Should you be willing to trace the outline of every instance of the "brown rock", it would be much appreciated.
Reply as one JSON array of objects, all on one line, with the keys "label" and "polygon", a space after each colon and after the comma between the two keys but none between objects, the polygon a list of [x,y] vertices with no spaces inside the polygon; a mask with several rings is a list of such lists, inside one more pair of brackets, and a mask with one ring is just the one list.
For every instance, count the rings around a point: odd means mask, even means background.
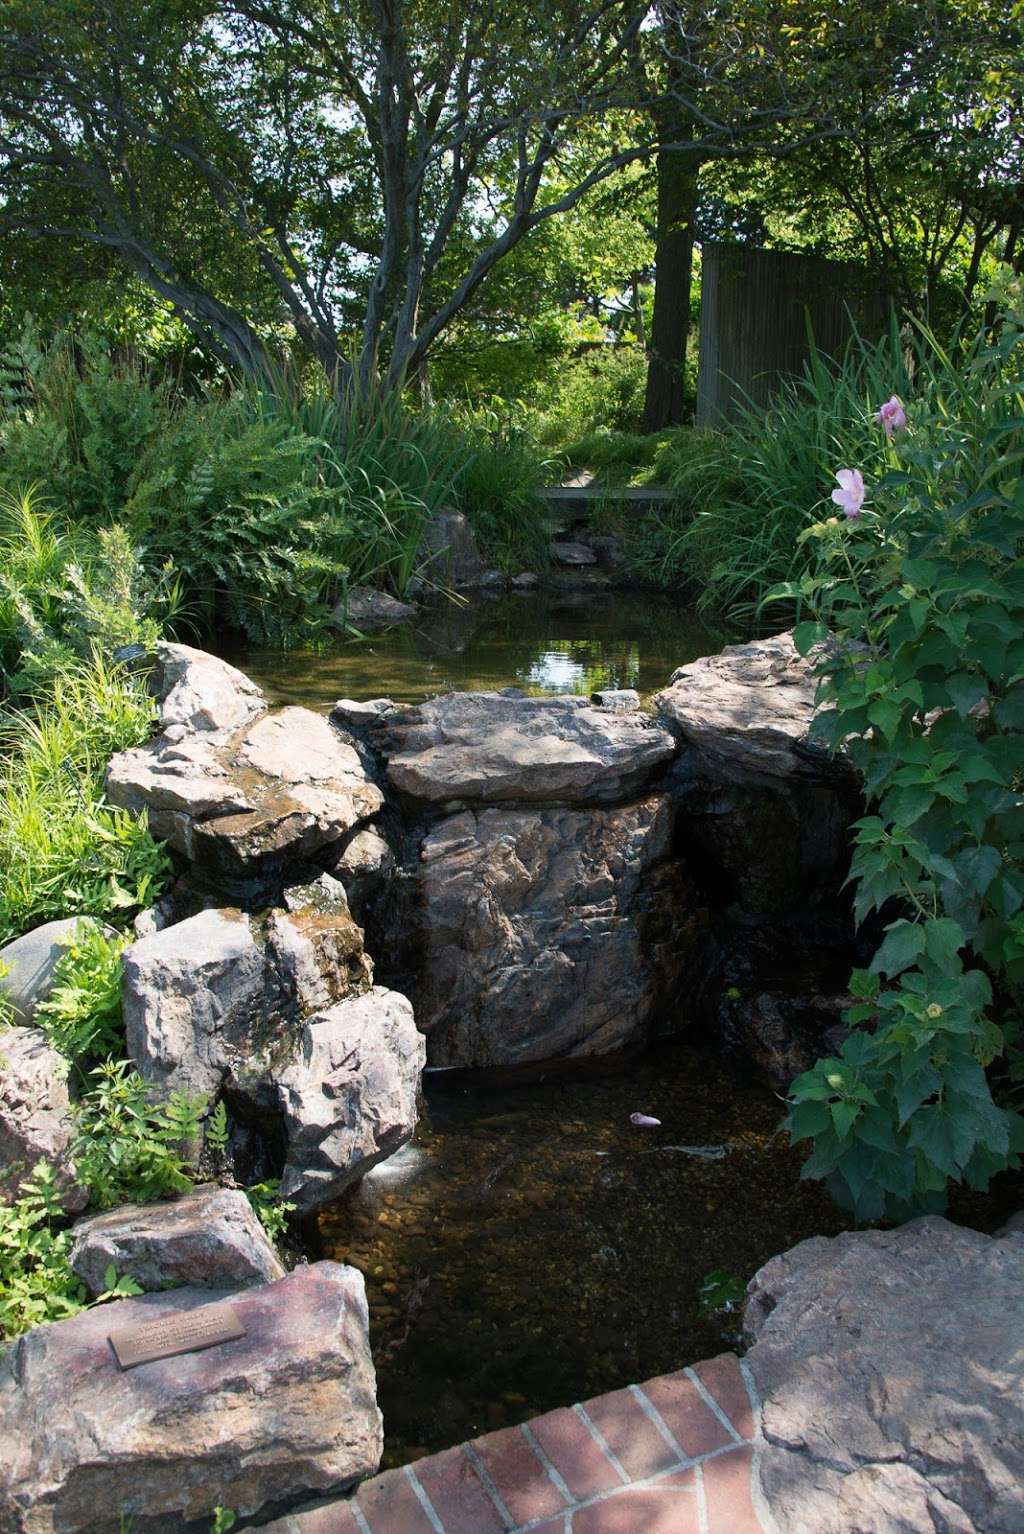
[{"label": "brown rock", "polygon": [[337,605],[333,616],[335,623],[342,627],[350,627],[362,632],[370,632],[409,621],[416,617],[417,609],[383,591],[368,587],[353,587]]},{"label": "brown rock", "polygon": [[806,1241],[762,1267],[748,1289],[744,1328],[754,1344],[746,1358],[763,1404],[760,1418],[766,1442],[759,1464],[762,1489],[779,1528],[826,1534],[1020,1534],[1024,1475],[1024,1241],[989,1237],[930,1216],[891,1231],[865,1231]]},{"label": "brown rock", "polygon": [[111,1263],[119,1276],[129,1276],[145,1290],[160,1290],[177,1284],[230,1289],[271,1283],[285,1276],[285,1270],[243,1191],[206,1185],[176,1199],[147,1205],[130,1204],[77,1222],[69,1263],[94,1295],[106,1290],[105,1272]]},{"label": "brown rock", "polygon": [[[188,1287],[103,1306],[27,1333],[0,1355],[0,1526],[6,1534],[118,1534],[128,1523],[135,1534],[200,1534],[218,1503],[248,1517],[329,1489],[340,1490],[375,1471],[383,1442],[368,1340],[364,1280],[355,1270],[328,1262],[298,1268],[274,1284],[233,1293]],[[229,1300],[246,1332],[240,1339],[121,1371],[107,1339],[113,1329],[194,1312],[215,1298]]]},{"label": "brown rock", "polygon": [[256,880],[279,876],[283,867],[306,860],[381,808],[383,795],[369,778],[351,739],[323,718],[303,708],[291,707],[264,715],[239,730],[189,734],[182,725],[174,726],[148,745],[117,754],[107,768],[107,793],[112,803],[136,812],[147,810],[153,834],[164,839],[221,890],[244,890]]}]

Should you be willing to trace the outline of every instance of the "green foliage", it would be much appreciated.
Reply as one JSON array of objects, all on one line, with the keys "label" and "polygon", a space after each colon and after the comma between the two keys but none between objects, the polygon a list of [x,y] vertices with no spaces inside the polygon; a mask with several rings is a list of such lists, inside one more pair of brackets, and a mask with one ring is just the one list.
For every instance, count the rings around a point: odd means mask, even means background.
[{"label": "green foliage", "polygon": [[269,1179],[246,1188],[246,1195],[254,1212],[271,1240],[276,1240],[286,1231],[288,1215],[295,1209],[294,1203],[280,1199],[280,1181],[276,1179]]},{"label": "green foliage", "polygon": [[98,1060],[121,1050],[124,1043],[120,1000],[121,956],[126,940],[119,936],[109,937],[103,930],[83,925],[75,941],[55,964],[49,996],[35,1007],[34,1022],[45,1032],[56,1049],[74,1064]]},{"label": "green foliage", "polygon": [[10,1337],[45,1322],[63,1319],[77,1312],[86,1302],[86,1290],[71,1269],[68,1260],[71,1241],[70,1231],[59,1226],[63,1212],[53,1169],[45,1162],[39,1162],[23,1186],[19,1201],[9,1205],[0,1201],[0,1336]]},{"label": "green foliage", "polygon": [[723,1269],[715,1269],[704,1276],[699,1293],[701,1308],[712,1315],[733,1312],[741,1303],[746,1293],[746,1285],[741,1279]]},{"label": "green foliage", "polygon": [[493,415],[485,432],[480,417],[470,437],[471,451],[454,488],[454,501],[471,522],[484,556],[512,575],[526,568],[537,569],[547,564],[550,534],[543,505],[535,492],[558,479],[560,473],[549,455],[543,455],[526,433],[508,425],[501,426]]},{"label": "green foliage", "polygon": [[556,448],[603,429],[636,433],[642,416],[646,375],[646,361],[642,348],[634,346],[603,346],[585,356],[564,362],[545,387],[531,391],[530,409],[525,423],[543,444]]},{"label": "green foliage", "polygon": [[994,341],[983,334],[956,365],[927,337],[933,364],[927,390],[909,404],[910,430],[887,450],[885,471],[868,482],[866,508],[854,522],[831,517],[807,531],[819,550],[816,566],[784,597],[796,597],[816,615],[797,628],[797,644],[805,653],[829,632],[835,638],[818,663],[821,704],[816,733],[832,749],[844,748],[862,775],[870,812],[858,822],[852,872],[857,920],[877,911],[893,914],[869,972],[855,972],[851,987],[858,1000],[845,1017],[854,1030],[838,1056],[820,1062],[793,1084],[788,1126],[794,1138],[815,1141],[804,1175],[823,1178],[835,1197],[864,1220],[942,1208],[951,1180],[979,1188],[1024,1154],[1024,1118],[994,1100],[987,1069],[1020,1072],[1020,1012],[1024,989],[1024,534],[1024,391],[1021,386],[1024,333],[1018,280],[1007,291],[1014,304]]},{"label": "green foliage", "polygon": [[205,1144],[215,1155],[220,1156],[226,1151],[229,1141],[229,1133],[226,1106],[222,1098],[209,1115],[205,1127]]},{"label": "green foliage", "polygon": [[234,1528],[237,1521],[237,1514],[230,1509],[219,1505],[214,1508],[213,1517],[209,1534],[227,1534]]},{"label": "green foliage", "polygon": [[120,926],[158,894],[171,868],[166,854],[150,835],[145,819],[105,805],[101,780],[112,753],[145,741],[151,728],[152,704],[143,684],[118,665],[97,660],[72,665],[54,680],[49,696],[33,713],[9,711],[0,717],[0,941],[47,920],[71,914],[96,915]]},{"label": "green foliage", "polygon": [[73,1107],[74,1129],[71,1156],[78,1180],[89,1189],[90,1203],[101,1210],[126,1201],[144,1202],[189,1190],[193,1183],[188,1171],[201,1135],[201,1119],[207,1105],[203,1097],[191,1098],[173,1091],[165,1102],[156,1102],[143,1079],[123,1060],[107,1060],[89,1075],[94,1084]]}]

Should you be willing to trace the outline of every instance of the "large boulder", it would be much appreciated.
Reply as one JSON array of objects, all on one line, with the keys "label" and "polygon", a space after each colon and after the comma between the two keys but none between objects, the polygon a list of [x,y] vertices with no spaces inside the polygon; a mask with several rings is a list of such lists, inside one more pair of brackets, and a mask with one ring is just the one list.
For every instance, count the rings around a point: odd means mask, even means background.
[{"label": "large boulder", "polygon": [[18,1196],[23,1183],[40,1161],[49,1165],[56,1174],[57,1186],[69,1212],[83,1208],[87,1194],[76,1186],[67,1153],[73,1129],[67,1080],[67,1063],[39,1028],[15,1027],[0,1031],[0,1201],[13,1202]]},{"label": "large boulder", "polygon": [[179,724],[196,731],[232,730],[266,710],[266,701],[260,688],[241,671],[209,653],[182,644],[160,641],[154,647],[150,688],[156,695],[159,724],[164,728]]},{"label": "large boulder", "polygon": [[106,1271],[111,1264],[119,1276],[129,1275],[144,1291],[156,1291],[177,1285],[223,1288],[241,1288],[270,1283],[284,1277],[285,1270],[243,1191],[204,1185],[172,1201],[143,1205],[130,1204],[81,1220],[75,1224],[69,1264],[94,1295],[106,1291]]},{"label": "large boulder", "polygon": [[[248,1518],[327,1490],[341,1490],[376,1470],[383,1439],[369,1345],[364,1280],[351,1268],[325,1262],[298,1268],[275,1283],[234,1293],[189,1286],[93,1309],[22,1335],[0,1358],[0,1522],[5,1534],[118,1534],[129,1525],[134,1534],[207,1534],[217,1504]],[[114,1330],[192,1315],[215,1300],[229,1300],[245,1335],[232,1341],[121,1370],[107,1338]]]},{"label": "large boulder", "polygon": [[644,715],[601,710],[579,697],[536,698],[488,693],[449,693],[412,708],[383,715],[377,733],[387,759],[387,777],[391,786],[408,800],[429,804],[498,802],[599,803],[622,799],[644,786],[652,773],[676,754],[671,735]]},{"label": "large boulder", "polygon": [[345,909],[325,912],[311,904],[294,911],[272,910],[259,920],[234,909],[207,910],[132,944],[123,955],[122,1000],[128,1050],[142,1076],[164,1091],[178,1090],[215,1099],[227,1080],[236,1095],[257,1095],[268,1071],[291,1055],[301,1020],[338,1000],[368,990],[373,972],[362,946],[362,934]]},{"label": "large boulder", "polygon": [[404,996],[377,986],[367,994],[343,1001],[305,1022],[290,1064],[274,1076],[287,1142],[280,1195],[294,1204],[299,1215],[321,1208],[377,1163],[408,1141],[415,1130],[420,1079],[425,1059],[424,1039],[415,1026],[412,1006]]},{"label": "large boulder", "polygon": [[349,916],[340,882],[324,876],[313,885],[288,891],[295,910],[274,909],[258,919],[235,910],[208,910],[133,944],[124,955],[123,1007],[129,1053],[141,1075],[162,1093],[178,1090],[226,1101],[231,1113],[231,1154],[236,1171],[271,1160],[282,1177],[282,1193],[303,1215],[320,1207],[412,1135],[425,1048],[406,998],[372,984],[372,966],[362,947],[362,933]]},{"label": "large boulder", "polygon": [[1020,1534],[1024,1457],[1024,1239],[1010,1235],[1000,1241],[931,1216],[890,1231],[865,1231],[806,1241],[761,1268],[749,1287],[744,1326],[753,1345],[746,1359],[762,1403],[761,1489],[780,1529],[837,1534]]},{"label": "large boulder", "polygon": [[90,929],[104,931],[112,937],[115,933],[95,918],[82,916],[58,919],[43,924],[0,947],[0,994],[13,1014],[13,1022],[20,1024],[31,1024],[36,1005],[48,997],[52,989],[54,968],[63,955]]},{"label": "large boulder", "polygon": [[674,789],[687,826],[687,842],[706,860],[710,877],[726,900],[733,900],[751,913],[768,913],[833,899],[848,869],[851,825],[862,809],[858,785],[851,769],[807,740],[816,709],[813,661],[800,657],[788,633],[773,639],[732,646],[679,669],[655,701],[660,719],[683,746],[673,776]]},{"label": "large boulder", "polygon": [[117,754],[108,766],[106,788],[111,803],[137,813],[146,810],[153,833],[191,862],[199,875],[223,891],[246,891],[261,880],[281,883],[283,871],[312,857],[380,809],[384,799],[350,737],[322,717],[304,708],[288,707],[261,716],[238,729],[195,733],[182,724],[172,725],[149,744]]},{"label": "large boulder", "polygon": [[175,1090],[216,1098],[234,1059],[248,1057],[266,985],[266,956],[255,935],[252,922],[238,910],[208,910],[136,942],[123,955],[122,1005],[129,1055],[146,1081],[168,1092]]},{"label": "large boulder", "polygon": [[656,793],[625,807],[582,810],[563,808],[469,810],[436,824],[423,841],[418,876],[416,947],[421,960],[416,995],[418,1021],[428,1036],[430,1063],[440,1066],[492,1066],[610,1052],[644,1039],[676,989],[692,971],[700,912],[682,863],[671,857],[672,811],[668,796]]}]

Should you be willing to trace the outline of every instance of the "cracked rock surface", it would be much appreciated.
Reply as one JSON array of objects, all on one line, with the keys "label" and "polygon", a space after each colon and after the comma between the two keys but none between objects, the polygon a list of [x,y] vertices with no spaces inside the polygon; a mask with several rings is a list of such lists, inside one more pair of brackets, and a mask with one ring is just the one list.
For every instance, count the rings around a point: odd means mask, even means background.
[{"label": "cracked rock surface", "polygon": [[1015,1230],[999,1239],[928,1216],[891,1231],[862,1231],[806,1241],[764,1265],[749,1285],[744,1328],[754,1345],[746,1357],[761,1398],[765,1445],[759,1467],[762,1489],[781,1534],[1018,1534],[1024,1525],[1024,1233]]}]

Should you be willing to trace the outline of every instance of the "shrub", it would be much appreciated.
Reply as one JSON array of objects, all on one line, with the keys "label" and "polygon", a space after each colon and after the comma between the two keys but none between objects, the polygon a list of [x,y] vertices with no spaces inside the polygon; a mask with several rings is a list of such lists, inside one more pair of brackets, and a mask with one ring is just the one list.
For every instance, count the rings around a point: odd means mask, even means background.
[{"label": "shrub", "polygon": [[856,972],[850,987],[858,1001],[845,1017],[852,1031],[842,1050],[793,1082],[788,1123],[792,1137],[815,1142],[803,1175],[823,1178],[836,1198],[863,1219],[942,1209],[951,1180],[984,1189],[993,1173],[1019,1164],[1024,1148],[1024,1117],[993,1099],[992,1080],[1024,1080],[1020,1009],[1024,991],[1024,536],[1024,389],[1021,384],[1024,332],[1018,280],[996,341],[981,336],[955,365],[928,336],[929,388],[908,406],[910,431],[884,450],[885,471],[867,479],[866,509],[844,521],[832,516],[807,531],[818,552],[814,569],[780,595],[797,599],[816,615],[797,629],[797,645],[806,652],[829,632],[835,641],[818,662],[822,707],[816,733],[831,749],[845,748],[863,776],[869,812],[857,825],[852,869],[857,920],[876,910],[890,915],[885,938],[869,970]]},{"label": "shrub", "polygon": [[120,936],[111,937],[99,929],[87,925],[80,931],[75,940],[54,965],[50,994],[35,1007],[34,1021],[47,1035],[53,1045],[68,1061],[77,1066],[121,1052],[124,1044],[120,992],[122,967],[121,956],[126,940]]},{"label": "shrub", "polygon": [[68,1260],[72,1233],[60,1225],[63,1213],[54,1174],[47,1162],[39,1162],[25,1185],[18,1201],[11,1206],[0,1201],[0,1336],[12,1337],[29,1328],[75,1314],[86,1302],[86,1290],[71,1269]]},{"label": "shrub", "polygon": [[73,1108],[75,1127],[70,1153],[78,1180],[89,1190],[90,1204],[102,1210],[126,1201],[148,1202],[170,1194],[188,1191],[193,1184],[188,1169],[202,1137],[201,1121],[207,1100],[173,1091],[165,1103],[154,1100],[146,1083],[125,1060],[108,1060],[91,1072],[92,1087]]}]

